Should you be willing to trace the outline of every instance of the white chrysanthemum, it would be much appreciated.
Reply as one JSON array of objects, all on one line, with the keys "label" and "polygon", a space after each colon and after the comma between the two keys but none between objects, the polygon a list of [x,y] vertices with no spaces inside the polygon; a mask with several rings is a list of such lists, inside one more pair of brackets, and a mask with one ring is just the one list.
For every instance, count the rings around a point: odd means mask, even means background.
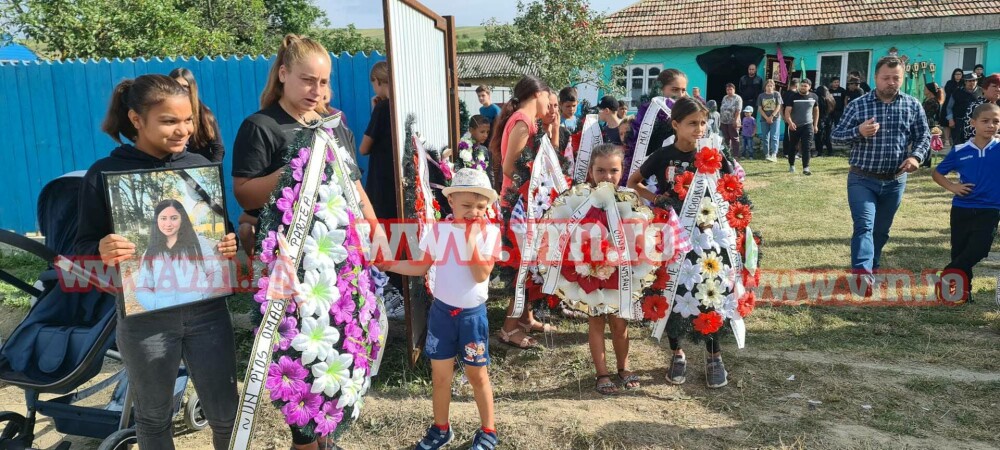
[{"label": "white chrysanthemum", "polygon": [[333,275],[333,271],[306,271],[305,278],[300,288],[299,294],[296,298],[301,316],[328,316],[331,305],[340,299],[340,293]]},{"label": "white chrysanthemum", "polygon": [[326,224],[329,228],[334,229],[339,228],[348,224],[348,217],[347,213],[348,205],[344,198],[342,189],[335,184],[323,185],[318,189],[319,197],[319,208],[315,215]]},{"label": "white chrysanthemum", "polygon": [[291,345],[294,349],[302,353],[302,360],[303,364],[309,364],[318,359],[325,360],[329,353],[340,340],[340,333],[336,328],[329,325],[329,314],[323,314],[318,318],[305,316],[301,318],[301,332],[293,338]]},{"label": "white chrysanthemum", "polygon": [[311,371],[314,378],[313,384],[311,390],[312,393],[322,393],[326,396],[331,398],[339,392],[343,383],[350,378],[350,368],[354,359],[352,355],[348,353],[339,354],[336,350],[331,349],[325,359],[312,366]]},{"label": "white chrysanthemum", "polygon": [[719,245],[724,248],[731,246],[734,242],[734,236],[732,233],[728,232],[722,228],[719,224],[713,224],[712,228],[708,231],[712,234],[714,241]]},{"label": "white chrysanthemum", "polygon": [[359,418],[361,411],[364,407],[365,395],[369,389],[371,384],[371,378],[366,378],[362,389],[352,409],[352,419],[356,420]]},{"label": "white chrysanthemum", "polygon": [[702,282],[703,278],[701,272],[700,265],[693,263],[688,259],[684,259],[678,273],[679,282],[689,291],[694,289],[694,286]]},{"label": "white chrysanthemum", "polygon": [[702,282],[699,287],[696,297],[703,306],[713,309],[721,309],[724,301],[723,290],[719,283],[713,279],[709,279]]},{"label": "white chrysanthemum", "polygon": [[361,396],[364,388],[366,379],[364,369],[353,369],[351,377],[343,382],[341,388],[341,395],[336,407],[342,409],[347,406],[353,406]]},{"label": "white chrysanthemum", "polygon": [[725,267],[722,271],[719,276],[721,282],[721,286],[726,289],[731,289],[735,286],[739,273],[736,268],[729,267]]},{"label": "white chrysanthemum", "polygon": [[717,276],[722,272],[723,268],[722,260],[719,257],[717,253],[711,252],[705,252],[699,259],[697,263],[704,275],[708,278],[713,278]]},{"label": "white chrysanthemum", "polygon": [[336,264],[342,263],[348,256],[347,249],[343,246],[347,233],[343,230],[330,230],[324,223],[315,222],[310,236],[306,237],[303,249],[303,265],[306,270],[316,270],[327,271],[335,269]]},{"label": "white chrysanthemum", "polygon": [[699,307],[700,303],[689,291],[682,295],[676,296],[673,310],[685,318],[693,316],[698,316],[700,313]]},{"label": "white chrysanthemum", "polygon": [[715,240],[711,232],[702,232],[699,228],[695,228],[692,238],[693,243],[695,247],[705,252],[718,251],[719,249],[719,245]]},{"label": "white chrysanthemum", "polygon": [[476,153],[475,157],[477,161],[481,162],[485,161],[485,153],[483,152],[481,152],[477,154]]},{"label": "white chrysanthemum", "polygon": [[698,210],[697,219],[697,225],[711,225],[717,218],[717,207],[712,201],[707,198],[702,203]]},{"label": "white chrysanthemum", "polygon": [[471,150],[467,149],[466,149],[459,151],[459,158],[463,161],[464,161],[468,162],[472,160],[472,154]]}]

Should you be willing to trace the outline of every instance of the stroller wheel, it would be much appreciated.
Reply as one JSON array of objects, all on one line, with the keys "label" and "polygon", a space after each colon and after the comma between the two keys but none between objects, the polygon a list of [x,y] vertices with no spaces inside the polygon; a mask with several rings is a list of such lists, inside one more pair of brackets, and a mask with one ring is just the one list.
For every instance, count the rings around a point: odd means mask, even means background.
[{"label": "stroller wheel", "polygon": [[185,405],[184,412],[184,419],[185,423],[189,429],[196,431],[202,430],[208,426],[208,421],[201,406],[199,398],[196,393],[192,393],[189,397]]},{"label": "stroller wheel", "polygon": [[126,429],[118,430],[103,440],[97,450],[130,450],[137,447],[137,440],[136,433],[134,428],[128,428]]},{"label": "stroller wheel", "polygon": [[24,427],[25,417],[17,413],[11,412],[0,412],[0,443],[11,441],[21,436],[21,433]]}]

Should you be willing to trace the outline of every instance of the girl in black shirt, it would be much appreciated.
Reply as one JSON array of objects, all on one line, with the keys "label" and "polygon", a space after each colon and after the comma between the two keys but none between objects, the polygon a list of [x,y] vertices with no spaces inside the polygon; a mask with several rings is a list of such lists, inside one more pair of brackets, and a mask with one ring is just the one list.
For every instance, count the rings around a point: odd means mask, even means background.
[{"label": "girl in black shirt", "polygon": [[[134,394],[135,427],[139,446],[145,449],[173,449],[173,389],[181,359],[185,360],[213,434],[213,445],[216,450],[227,450],[235,419],[237,403],[235,346],[232,325],[225,300],[191,303],[191,304],[134,315],[119,314],[116,339]],[[109,266],[136,258],[136,245],[113,232],[102,172],[191,167],[210,164],[204,157],[185,151],[189,140],[197,131],[190,95],[174,80],[164,75],[145,75],[132,80],[124,80],[114,90],[102,129],[118,143],[123,136],[135,144],[124,144],[112,151],[111,155],[95,162],[87,172],[80,193],[79,222],[75,249],[78,256],[98,255]],[[236,254],[236,234],[228,233],[218,245],[217,254],[230,258]]]}]

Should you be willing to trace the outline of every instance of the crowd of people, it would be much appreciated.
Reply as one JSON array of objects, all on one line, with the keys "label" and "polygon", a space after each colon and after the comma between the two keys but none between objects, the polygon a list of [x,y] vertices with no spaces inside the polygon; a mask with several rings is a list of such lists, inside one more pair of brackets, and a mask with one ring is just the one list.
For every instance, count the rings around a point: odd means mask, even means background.
[{"label": "crowd of people", "polygon": [[[681,189],[648,186],[648,178],[669,173],[659,182],[671,185],[677,175],[695,171],[696,140],[714,133],[722,135],[734,158],[720,161],[720,174],[740,172],[738,159],[755,157],[758,137],[764,160],[776,161],[783,121],[787,126],[784,148],[792,172],[798,152],[807,176],[814,142],[817,154],[831,154],[833,141],[850,146],[847,194],[855,229],[851,241],[851,269],[869,277],[876,271],[909,174],[929,159],[930,129],[947,124],[954,149],[938,166],[933,179],[956,195],[952,216],[952,263],[947,268],[962,271],[968,284],[975,264],[986,255],[1000,216],[1000,190],[988,171],[1000,153],[1000,139],[995,138],[1000,121],[1000,74],[983,78],[957,70],[944,88],[928,82],[924,102],[900,92],[904,67],[898,58],[885,57],[875,67],[874,90],[858,75],[849,76],[845,90],[838,79],[814,89],[809,79],[793,80],[784,94],[777,91],[775,80],[760,80],[753,65],[738,86],[729,83],[720,104],[703,99],[697,87],[688,96],[688,76],[676,69],[663,70],[659,77],[662,95],[673,102],[663,146],[657,141],[637,172],[630,173],[628,143],[633,127],[624,101],[603,97],[592,112],[598,116],[603,143],[591,149],[588,184],[609,182],[656,205],[666,205],[670,227],[678,228]],[[502,105],[493,104],[489,86],[476,90],[482,107],[469,123],[468,154],[455,156],[456,173],[444,191],[453,216],[442,221],[449,233],[460,233],[472,259],[463,263],[451,259],[437,265],[437,276],[449,281],[435,285],[424,351],[432,366],[433,423],[415,448],[429,450],[443,447],[455,437],[448,420],[455,358],[463,362],[482,421],[471,448],[489,450],[499,445],[489,373],[489,329],[485,309],[496,253],[491,244],[502,230],[484,219],[494,203],[507,212],[514,207],[503,194],[520,190],[518,172],[526,169],[521,153],[545,138],[559,151],[572,153],[574,136],[581,132],[578,92],[570,86],[557,91],[534,76],[525,76],[514,86],[512,99]],[[191,72],[181,68],[167,75],[144,75],[116,86],[103,129],[121,145],[89,169],[81,196],[77,254],[98,255],[109,266],[136,257],[136,245],[111,231],[104,195],[103,171],[192,167],[222,160],[225,152],[212,110],[197,100],[197,84]],[[172,387],[181,358],[187,364],[212,431],[215,449],[228,448],[237,409],[236,358],[232,324],[224,302],[207,302],[119,320],[117,339],[135,394],[135,421],[139,445],[144,449],[172,449]],[[325,48],[310,38],[289,35],[282,41],[260,98],[260,110],[243,120],[232,147],[232,188],[243,211],[237,233],[228,234],[212,251],[233,258],[239,244],[252,253],[261,209],[271,207],[272,193],[287,169],[285,155],[295,134],[329,115],[331,59]],[[372,118],[359,145],[342,121],[329,132],[346,147],[370,158],[366,186],[354,161],[349,162],[348,184],[360,194],[364,220],[396,219],[398,179],[389,114],[391,75],[385,62],[371,68]],[[640,387],[640,379],[629,366],[628,326],[616,313],[588,311],[589,343],[595,369],[595,391],[605,395]],[[555,331],[528,308],[519,317],[508,317],[498,329],[498,340],[516,348],[539,347],[535,334]],[[718,333],[705,337],[705,382],[712,389],[728,384]],[[670,348],[667,382],[685,384],[688,366],[680,335],[668,335]],[[291,424],[293,449],[337,449],[331,438]],[[401,275],[420,276],[440,255],[427,262],[379,260],[379,268]],[[617,372],[610,374],[604,344],[605,327],[610,326]],[[962,173],[958,184],[943,177],[952,170]]]}]

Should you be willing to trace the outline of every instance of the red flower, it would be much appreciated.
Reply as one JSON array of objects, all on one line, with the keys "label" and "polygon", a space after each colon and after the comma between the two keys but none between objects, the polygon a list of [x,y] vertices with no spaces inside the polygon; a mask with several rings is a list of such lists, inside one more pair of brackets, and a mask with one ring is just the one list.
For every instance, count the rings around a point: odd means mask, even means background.
[{"label": "red flower", "polygon": [[743,195],[743,186],[738,177],[731,174],[725,174],[720,179],[717,188],[717,190],[726,201],[731,203],[736,201],[739,197]]},{"label": "red flower", "polygon": [[741,317],[746,317],[751,314],[755,307],[755,301],[756,301],[754,292],[752,290],[748,290],[746,294],[738,301],[737,311]]},{"label": "red flower", "polygon": [[659,320],[665,317],[668,306],[666,298],[663,296],[649,296],[643,301],[642,308],[644,314],[644,318],[650,320]]},{"label": "red flower", "polygon": [[557,296],[553,295],[548,295],[547,298],[547,302],[548,306],[550,309],[554,309],[558,307],[561,301],[560,300]]},{"label": "red flower", "polygon": [[740,254],[745,256],[745,238],[746,236],[745,229],[737,229],[736,231],[737,235],[736,239],[737,249]]},{"label": "red flower", "polygon": [[694,173],[685,171],[675,177],[673,191],[677,193],[680,199],[682,200],[686,198],[687,192],[692,182],[694,177]]},{"label": "red flower", "polygon": [[669,275],[666,270],[666,266],[661,266],[656,272],[656,277],[654,281],[651,286],[655,290],[661,291],[665,290],[669,281]]},{"label": "red flower", "polygon": [[699,332],[706,335],[714,333],[720,329],[723,323],[723,318],[717,311],[711,311],[701,314],[692,321],[694,329]]},{"label": "red flower", "polygon": [[745,287],[750,288],[755,288],[759,286],[760,272],[759,267],[754,273],[752,277],[748,271],[745,267],[742,271],[742,276],[743,282]]},{"label": "red flower", "polygon": [[752,218],[752,213],[748,205],[736,202],[731,206],[727,214],[727,219],[731,227],[735,229],[745,229],[748,225]]},{"label": "red flower", "polygon": [[432,203],[432,204],[434,211],[440,211],[441,209],[440,205],[437,199],[435,198]]},{"label": "red flower", "polygon": [[723,157],[718,150],[706,147],[703,147],[696,156],[694,164],[700,173],[704,173],[709,174],[717,172],[722,166]]}]

